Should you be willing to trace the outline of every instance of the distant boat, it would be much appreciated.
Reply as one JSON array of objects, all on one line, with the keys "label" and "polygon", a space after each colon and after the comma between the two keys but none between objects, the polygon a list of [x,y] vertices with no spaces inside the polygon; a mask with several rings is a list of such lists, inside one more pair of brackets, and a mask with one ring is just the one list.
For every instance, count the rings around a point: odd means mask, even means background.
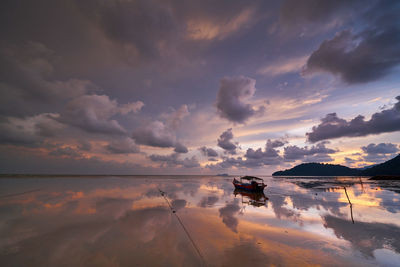
[{"label": "distant boat", "polygon": [[251,191],[256,192],[263,191],[264,189],[267,185],[265,184],[264,183],[263,179],[258,178],[253,176],[242,176],[244,177],[240,177],[238,181],[236,178],[234,178],[233,183],[236,189]]}]

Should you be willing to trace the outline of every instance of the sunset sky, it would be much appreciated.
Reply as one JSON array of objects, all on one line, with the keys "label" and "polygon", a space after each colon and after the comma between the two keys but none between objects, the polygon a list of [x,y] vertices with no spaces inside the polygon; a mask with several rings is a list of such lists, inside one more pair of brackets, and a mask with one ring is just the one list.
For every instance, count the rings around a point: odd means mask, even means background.
[{"label": "sunset sky", "polygon": [[3,0],[0,12],[0,173],[140,174],[267,174],[305,162],[321,162],[360,167],[382,162],[398,155],[400,147],[400,1],[320,1],[314,0],[258,1],[90,0],[24,0]]}]

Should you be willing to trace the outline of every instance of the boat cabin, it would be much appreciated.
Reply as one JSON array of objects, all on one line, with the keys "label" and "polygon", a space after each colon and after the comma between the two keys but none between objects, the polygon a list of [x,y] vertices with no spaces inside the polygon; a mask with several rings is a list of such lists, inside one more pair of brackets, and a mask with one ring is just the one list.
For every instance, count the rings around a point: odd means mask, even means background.
[{"label": "boat cabin", "polygon": [[256,183],[257,184],[261,184],[259,185],[263,184],[263,179],[258,178],[253,176],[244,176],[239,178],[240,183],[247,183],[252,184]]},{"label": "boat cabin", "polygon": [[253,176],[242,176],[244,177],[240,177],[238,181],[236,178],[234,178],[233,183],[235,187],[235,188],[240,189],[255,191],[259,191],[263,190],[266,186],[263,181],[264,180]]}]

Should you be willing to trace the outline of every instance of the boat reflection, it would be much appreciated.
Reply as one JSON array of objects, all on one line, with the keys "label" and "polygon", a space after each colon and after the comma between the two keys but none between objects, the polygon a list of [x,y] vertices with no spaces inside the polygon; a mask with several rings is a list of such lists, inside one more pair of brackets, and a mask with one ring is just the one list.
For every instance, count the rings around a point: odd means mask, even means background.
[{"label": "boat reflection", "polygon": [[251,205],[256,207],[260,207],[265,205],[268,199],[269,198],[265,196],[264,192],[252,192],[244,190],[236,189],[233,192],[234,196],[240,195],[241,196],[242,204],[244,204]]}]

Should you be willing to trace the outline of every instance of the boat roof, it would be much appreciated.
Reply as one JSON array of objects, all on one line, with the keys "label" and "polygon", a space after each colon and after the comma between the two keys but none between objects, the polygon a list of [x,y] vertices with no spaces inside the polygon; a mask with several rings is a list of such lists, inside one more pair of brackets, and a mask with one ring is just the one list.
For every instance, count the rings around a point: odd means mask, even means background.
[{"label": "boat roof", "polygon": [[252,180],[264,180],[253,176],[244,176],[239,179]]}]

